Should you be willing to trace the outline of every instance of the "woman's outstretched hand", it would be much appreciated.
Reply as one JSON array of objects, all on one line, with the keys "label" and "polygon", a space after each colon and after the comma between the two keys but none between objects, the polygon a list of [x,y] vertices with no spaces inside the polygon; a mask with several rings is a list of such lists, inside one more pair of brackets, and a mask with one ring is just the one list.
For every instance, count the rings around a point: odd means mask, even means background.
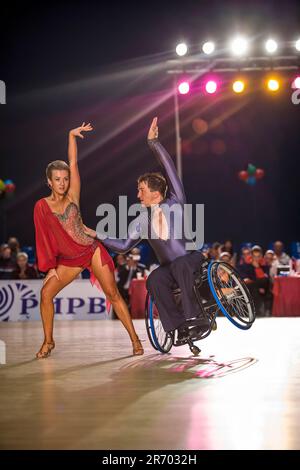
[{"label": "woman's outstretched hand", "polygon": [[148,134],[148,140],[158,139],[158,129],[157,122],[158,118],[156,116],[152,121]]},{"label": "woman's outstretched hand", "polygon": [[81,126],[77,128],[73,129],[70,131],[70,135],[72,135],[76,137],[79,137],[83,139],[85,137],[80,133],[85,132],[92,131],[93,129],[93,128],[89,122],[86,126],[84,121]]}]

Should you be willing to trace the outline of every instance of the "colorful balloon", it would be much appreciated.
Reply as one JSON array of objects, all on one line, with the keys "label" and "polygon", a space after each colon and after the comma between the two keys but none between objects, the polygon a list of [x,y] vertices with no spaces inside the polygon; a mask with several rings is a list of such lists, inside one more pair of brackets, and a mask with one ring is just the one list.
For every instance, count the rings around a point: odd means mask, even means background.
[{"label": "colorful balloon", "polygon": [[247,184],[248,184],[252,186],[256,184],[256,177],[254,176],[249,176],[247,180]]},{"label": "colorful balloon", "polygon": [[265,173],[263,169],[257,168],[255,174],[255,175],[257,179],[261,179],[263,178]]},{"label": "colorful balloon", "polygon": [[6,186],[3,180],[0,179],[0,192],[6,191],[5,190],[5,188]]},{"label": "colorful balloon", "polygon": [[248,166],[247,171],[249,176],[255,175],[256,169],[255,165],[251,164],[248,164]]},{"label": "colorful balloon", "polygon": [[16,188],[16,186],[11,179],[8,179],[4,181],[0,179],[0,191],[1,199],[3,199],[6,197],[10,197],[13,195]]},{"label": "colorful balloon", "polygon": [[240,180],[245,181],[246,181],[248,177],[248,173],[245,171],[240,171],[238,174]]},{"label": "colorful balloon", "polygon": [[263,169],[259,168],[256,168],[256,166],[250,163],[249,163],[247,167],[247,171],[242,170],[238,172],[238,175],[239,179],[245,182],[249,185],[254,186],[258,180],[263,178],[265,173]]},{"label": "colorful balloon", "polygon": [[14,183],[9,183],[11,184],[6,184],[5,192],[9,194],[13,193],[15,191],[15,187],[16,187]]}]

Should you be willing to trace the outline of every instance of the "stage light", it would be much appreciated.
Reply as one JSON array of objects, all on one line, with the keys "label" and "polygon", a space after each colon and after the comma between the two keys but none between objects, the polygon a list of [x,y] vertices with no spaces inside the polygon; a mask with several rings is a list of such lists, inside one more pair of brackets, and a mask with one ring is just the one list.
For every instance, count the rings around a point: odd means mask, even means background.
[{"label": "stage light", "polygon": [[240,93],[244,91],[245,85],[244,81],[238,80],[234,82],[232,87],[234,92],[236,93]]},{"label": "stage light", "polygon": [[176,50],[177,55],[182,56],[183,56],[187,53],[188,49],[187,45],[185,43],[181,43],[177,45]]},{"label": "stage light", "polygon": [[295,43],[295,47],[297,51],[300,51],[300,39],[298,39]]},{"label": "stage light", "polygon": [[278,80],[273,78],[274,79],[269,79],[267,83],[268,89],[271,91],[277,91],[279,88],[279,82]]},{"label": "stage light", "polygon": [[265,48],[268,53],[273,53],[277,51],[278,46],[277,42],[273,39],[268,39],[265,44]]},{"label": "stage light", "polygon": [[216,92],[217,88],[217,84],[214,80],[210,80],[206,83],[205,88],[207,93],[212,94]]},{"label": "stage light", "polygon": [[292,88],[296,89],[300,89],[300,76],[299,76],[295,78],[292,84]]},{"label": "stage light", "polygon": [[245,54],[248,48],[248,44],[245,38],[241,37],[237,37],[231,41],[231,49],[233,54],[239,56]]},{"label": "stage light", "polygon": [[212,42],[210,41],[208,41],[204,43],[202,47],[203,52],[208,55],[214,52],[215,48],[215,44]]},{"label": "stage light", "polygon": [[189,83],[185,81],[183,82],[181,82],[178,87],[178,90],[180,94],[184,94],[183,95],[188,93],[190,89]]}]

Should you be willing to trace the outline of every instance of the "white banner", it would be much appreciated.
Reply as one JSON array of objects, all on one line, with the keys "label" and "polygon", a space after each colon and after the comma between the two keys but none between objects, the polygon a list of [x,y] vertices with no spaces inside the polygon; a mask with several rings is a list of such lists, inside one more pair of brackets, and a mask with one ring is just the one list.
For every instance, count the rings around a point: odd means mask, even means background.
[{"label": "white banner", "polygon": [[[59,319],[80,320],[95,320],[108,318],[105,295],[96,288],[92,286],[89,280],[79,279],[74,281],[57,294],[54,300],[55,320]],[[10,281],[0,281],[0,321],[17,321],[40,320],[40,292],[42,285],[42,280],[14,280]]]}]

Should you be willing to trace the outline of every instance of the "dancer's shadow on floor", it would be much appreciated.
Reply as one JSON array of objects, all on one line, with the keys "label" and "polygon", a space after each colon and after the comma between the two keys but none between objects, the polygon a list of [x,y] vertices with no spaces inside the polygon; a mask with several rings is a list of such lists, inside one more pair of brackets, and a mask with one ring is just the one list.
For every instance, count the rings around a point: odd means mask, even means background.
[{"label": "dancer's shadow on floor", "polygon": [[33,357],[32,359],[16,363],[7,365],[8,364],[5,364],[1,367],[2,371],[7,370],[13,369],[18,367],[25,366],[32,363],[36,362],[37,359]]},{"label": "dancer's shadow on floor", "polygon": [[[83,364],[69,367],[65,369],[57,369],[54,374],[58,376],[86,369],[102,366],[119,362],[125,359],[128,359],[134,357],[131,355],[123,356],[103,361],[99,361],[87,364]],[[45,359],[41,359],[33,358],[29,360],[16,363],[8,365],[3,365],[2,370],[3,372],[9,370],[16,368],[25,366],[31,364],[38,363],[45,364],[49,364],[49,362],[54,361],[55,357],[51,356]],[[44,381],[44,378],[39,370],[39,372],[37,372],[26,374],[26,377],[30,377],[32,378],[37,377]]]},{"label": "dancer's shadow on floor", "polygon": [[[130,356],[88,364],[84,364],[62,369],[55,369],[49,360],[45,361],[43,369],[25,376],[6,378],[6,385],[13,390],[22,388],[22,396],[27,397],[20,409],[10,421],[10,426],[16,434],[14,438],[25,442],[24,446],[38,448],[62,448],[69,449],[93,446],[97,444],[97,448],[119,448],[120,436],[126,436],[128,432],[129,446],[132,445],[132,438],[136,442],[143,442],[148,435],[147,421],[149,417],[169,406],[173,399],[178,400],[178,389],[183,397],[186,390],[191,390],[189,385],[198,383],[197,390],[198,398],[203,391],[205,396],[205,379],[219,378],[244,370],[258,361],[251,357],[236,358],[224,361],[218,360],[213,356],[205,358],[193,357],[181,357],[156,353],[143,356],[122,364],[122,360],[130,358]],[[28,425],[28,416],[22,412],[30,405],[33,396],[36,410],[31,417],[31,435],[27,437],[24,431]],[[187,425],[185,421],[189,415],[189,408],[193,403],[184,401],[185,412],[178,422],[183,426]],[[12,406],[18,398],[18,394],[13,392],[11,398],[7,399],[7,407]],[[147,400],[158,392],[159,402]],[[45,428],[47,432],[47,440],[45,440]],[[80,427],[81,421],[86,424]],[[137,418],[140,423],[137,427]]]},{"label": "dancer's shadow on floor", "polygon": [[[133,362],[120,367],[120,371],[130,370],[134,368],[137,372],[141,369],[150,371],[162,369],[174,374],[188,373],[189,378],[207,379],[223,377],[243,370],[255,364],[258,360],[251,357],[237,358],[227,361],[217,361],[213,355],[206,358],[202,358],[193,356],[187,357],[179,357],[168,354],[155,353],[150,355],[143,356],[143,358],[139,358]],[[99,361],[89,364],[82,364],[55,371],[55,376],[59,377],[65,375],[79,371],[85,371],[89,369],[100,367],[119,362],[123,360],[133,358],[129,355],[103,361]],[[19,363],[5,366],[5,370],[11,369],[36,362],[37,361],[34,357],[33,359]],[[43,379],[40,373],[28,374],[32,378]]]},{"label": "dancer's shadow on floor", "polygon": [[225,361],[219,361],[213,356],[209,356],[208,358],[190,357],[178,357],[171,355],[153,354],[150,356],[144,357],[143,359],[123,366],[121,370],[132,369],[130,368],[141,369],[156,370],[163,369],[172,374],[188,374],[189,378],[205,379],[218,378],[242,371],[258,362],[258,359],[250,357],[237,358]]}]

